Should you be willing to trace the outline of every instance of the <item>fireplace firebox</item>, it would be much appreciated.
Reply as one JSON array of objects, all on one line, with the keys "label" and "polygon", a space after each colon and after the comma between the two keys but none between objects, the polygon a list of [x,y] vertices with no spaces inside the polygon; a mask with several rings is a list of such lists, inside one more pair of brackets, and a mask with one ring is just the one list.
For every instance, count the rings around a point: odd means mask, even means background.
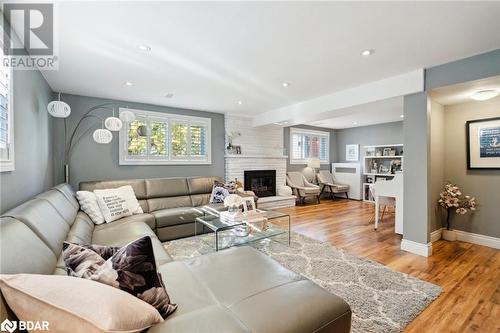
[{"label": "fireplace firebox", "polygon": [[244,171],[244,189],[253,191],[258,197],[263,197],[276,196],[276,170],[251,170],[247,171]]}]

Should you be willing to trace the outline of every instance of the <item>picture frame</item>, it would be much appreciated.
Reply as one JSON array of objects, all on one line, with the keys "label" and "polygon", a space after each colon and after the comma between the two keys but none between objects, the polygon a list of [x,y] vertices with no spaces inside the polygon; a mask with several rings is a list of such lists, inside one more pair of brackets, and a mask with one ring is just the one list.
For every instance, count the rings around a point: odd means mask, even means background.
[{"label": "picture frame", "polygon": [[359,144],[348,144],[347,143],[345,153],[346,151],[346,161],[358,161],[359,159]]},{"label": "picture frame", "polygon": [[467,165],[467,169],[471,170],[476,169],[500,169],[500,117],[493,118],[489,118],[472,120],[466,122]]}]

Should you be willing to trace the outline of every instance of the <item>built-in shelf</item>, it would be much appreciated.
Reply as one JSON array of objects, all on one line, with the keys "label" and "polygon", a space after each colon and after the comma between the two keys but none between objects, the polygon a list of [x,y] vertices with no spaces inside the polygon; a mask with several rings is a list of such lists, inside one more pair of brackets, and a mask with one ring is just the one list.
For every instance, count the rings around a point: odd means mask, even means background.
[{"label": "built-in shelf", "polygon": [[285,155],[256,155],[236,154],[228,154],[230,155],[225,155],[225,158],[250,158],[269,159],[286,159],[289,157]]},{"label": "built-in shelf", "polygon": [[[403,166],[403,144],[387,144],[383,145],[372,145],[364,146],[364,154],[363,165],[364,169],[363,178],[363,200],[370,202],[374,202],[369,192],[370,185],[376,182],[378,178],[383,178],[390,180],[394,178],[395,174],[391,173],[380,173],[383,165],[385,170],[392,170],[393,161],[399,161],[401,167],[401,171],[395,171],[398,172],[402,172]],[[387,149],[388,151],[395,155],[383,155]],[[367,180],[370,179],[370,184]],[[374,171],[376,172],[369,172]]]}]

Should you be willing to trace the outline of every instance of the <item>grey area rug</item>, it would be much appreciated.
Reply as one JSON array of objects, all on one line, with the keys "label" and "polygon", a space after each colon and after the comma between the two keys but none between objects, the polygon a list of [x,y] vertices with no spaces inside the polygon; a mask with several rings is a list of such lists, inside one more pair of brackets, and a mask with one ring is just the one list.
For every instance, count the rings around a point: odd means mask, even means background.
[{"label": "grey area rug", "polygon": [[[357,333],[376,332],[399,332],[434,300],[443,291],[440,287],[399,272],[394,271],[376,262],[356,256],[327,244],[296,233],[292,233],[290,247],[275,241],[265,240],[251,245],[274,259],[290,270],[295,272],[314,282],[330,292],[343,298],[350,306],[353,312],[351,332]],[[213,252],[212,248],[205,242],[211,240],[212,235],[203,235],[168,242],[163,244],[174,260],[186,259]]]}]

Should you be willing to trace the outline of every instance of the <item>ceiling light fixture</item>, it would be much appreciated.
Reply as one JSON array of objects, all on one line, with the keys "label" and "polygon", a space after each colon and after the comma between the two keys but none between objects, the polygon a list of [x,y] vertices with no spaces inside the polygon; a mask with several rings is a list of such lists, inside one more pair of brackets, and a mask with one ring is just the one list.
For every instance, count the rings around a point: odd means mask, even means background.
[{"label": "ceiling light fixture", "polygon": [[243,101],[239,100],[237,103],[240,105],[244,104],[243,103]]},{"label": "ceiling light fixture", "polygon": [[290,86],[290,82],[283,82],[282,85],[284,87],[289,87]]},{"label": "ceiling light fixture", "polygon": [[141,44],[143,45],[139,45],[137,46],[139,50],[146,52],[150,52],[151,51],[151,47],[147,45]]},{"label": "ceiling light fixture", "polygon": [[360,54],[363,56],[366,56],[364,57],[372,55],[375,51],[376,50],[370,49],[365,49],[367,50],[362,50]]},{"label": "ceiling light fixture", "polygon": [[400,118],[404,118],[404,114],[402,114],[401,113]]},{"label": "ceiling light fixture", "polygon": [[498,91],[497,91],[490,89],[491,90],[486,90],[478,91],[471,95],[471,99],[478,101],[483,101],[491,99],[499,95]]},{"label": "ceiling light fixture", "polygon": [[358,123],[357,122],[353,122],[353,125],[357,125]]},{"label": "ceiling light fixture", "polygon": [[127,86],[131,86],[134,84],[132,82],[128,81],[124,82],[124,85]]},{"label": "ceiling light fixture", "polygon": [[166,95],[165,93],[165,98],[171,98],[175,95],[172,93],[167,93]]}]

